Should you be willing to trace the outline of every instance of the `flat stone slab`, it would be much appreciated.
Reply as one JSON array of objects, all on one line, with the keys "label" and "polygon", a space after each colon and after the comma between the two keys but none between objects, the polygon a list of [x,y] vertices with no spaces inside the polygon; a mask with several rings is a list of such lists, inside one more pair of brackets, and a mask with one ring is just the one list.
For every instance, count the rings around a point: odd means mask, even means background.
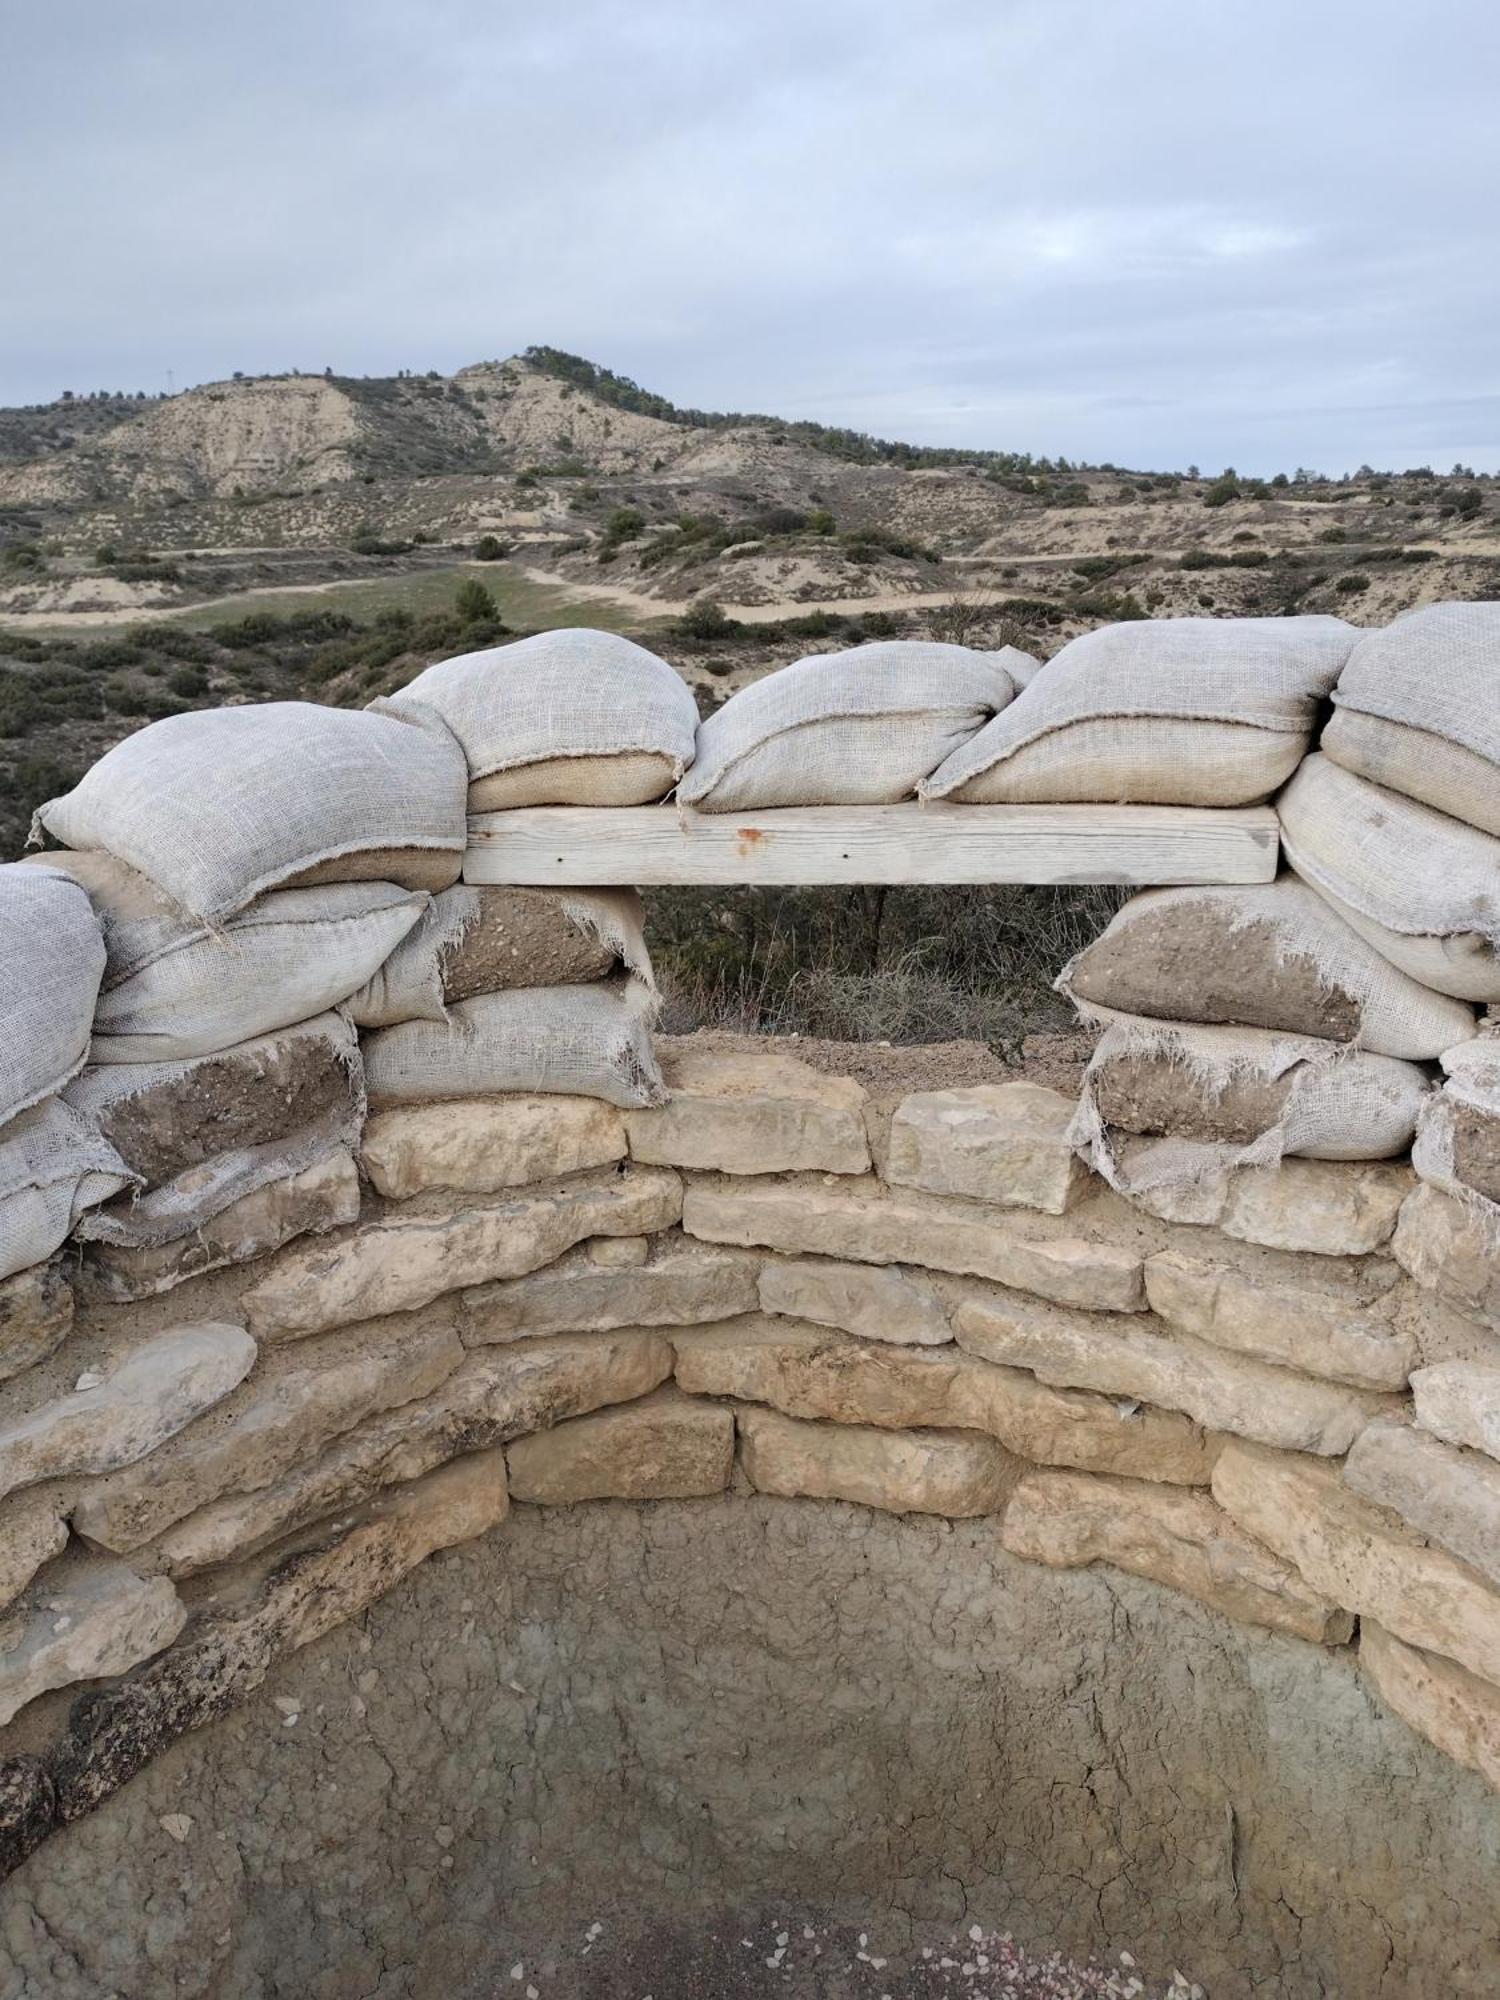
[{"label": "flat stone slab", "polygon": [[782,1051],[770,1048],[750,1054],[724,1054],[679,1045],[663,1055],[663,1074],[670,1094],[661,1108],[628,1111],[626,1121],[631,1157],[644,1163],[740,1174],[816,1171],[854,1175],[870,1171],[870,1153],[864,1118],[866,1092],[852,1079],[826,1075]]},{"label": "flat stone slab", "polygon": [[1486,1327],[1500,1331],[1500,1244],[1484,1213],[1476,1205],[1424,1183],[1417,1186],[1402,1207],[1392,1246],[1393,1254],[1418,1284]]},{"label": "flat stone slab", "polygon": [[1063,1303],[1127,1313],[1145,1309],[1142,1254],[1123,1246],[1046,1232],[1039,1217],[1032,1223],[1014,1215],[917,1193],[889,1194],[871,1179],[843,1189],[808,1182],[735,1185],[693,1182],[684,1195],[683,1226],[688,1233],[707,1240],[886,1265],[918,1265],[930,1270],[989,1277]]},{"label": "flat stone slab", "polygon": [[1209,1258],[1168,1250],[1149,1256],[1144,1264],[1147,1295],[1154,1313],[1174,1327],[1213,1345],[1279,1366],[1373,1390],[1403,1390],[1418,1356],[1414,1336],[1393,1321],[1395,1267],[1365,1280],[1334,1265],[1321,1283],[1314,1270],[1304,1282],[1283,1282]]},{"label": "flat stone slab", "polygon": [[1368,1617],[1360,1623],[1359,1663],[1384,1702],[1405,1722],[1454,1761],[1478,1773],[1493,1787],[1500,1791],[1500,1690],[1449,1660],[1406,1644]]},{"label": "flat stone slab", "polygon": [[1343,1454],[1369,1420],[1395,1406],[1395,1399],[1301,1375],[1204,1344],[1153,1319],[1082,1312],[1044,1303],[1020,1293],[975,1288],[953,1308],[952,1319],[959,1344],[985,1360],[1030,1370],[1046,1383],[1132,1398],[1184,1413],[1207,1429],[1232,1433],[1286,1449],[1335,1456]]},{"label": "flat stone slab", "polygon": [[27,1489],[0,1502],[0,1610],[18,1597],[44,1563],[62,1552],[68,1541],[67,1502],[55,1487]]},{"label": "flat stone slab", "polygon": [[86,1557],[49,1566],[0,1622],[0,1725],[8,1722],[27,1704],[43,1693],[78,1682],[119,1675],[169,1645],[184,1625],[186,1613],[171,1582],[164,1578],[142,1579],[124,1563],[102,1557]]},{"label": "flat stone slab", "polygon": [[472,1346],[559,1332],[607,1331],[620,1328],[686,1325],[716,1320],[755,1310],[760,1259],[740,1251],[716,1249],[674,1234],[652,1240],[647,1260],[621,1269],[600,1265],[592,1243],[529,1275],[466,1291],[462,1297],[460,1326],[465,1343]]},{"label": "flat stone slab", "polygon": [[243,1328],[225,1323],[179,1328],[138,1345],[94,1385],[49,1402],[0,1429],[0,1495],[53,1478],[106,1473],[145,1458],[237,1387],[255,1364],[256,1345]]},{"label": "flat stone slab", "polygon": [[669,1389],[517,1440],[506,1452],[512,1499],[556,1506],[605,1499],[641,1501],[697,1497],[724,1491],[730,1483],[735,1447],[735,1417],[728,1407],[701,1402]]},{"label": "flat stone slab", "polygon": [[1007,1506],[1000,1539],[1013,1554],[1059,1567],[1077,1567],[1101,1561],[1180,1590],[1230,1618],[1261,1625],[1321,1644],[1343,1644],[1352,1634],[1353,1618],[1304,1582],[1295,1567],[1243,1532],[1207,1494],[1193,1490],[1075,1472],[1040,1470],[1026,1472]]},{"label": "flat stone slab", "polygon": [[[1214,1227],[1227,1236],[1268,1248],[1334,1257],[1370,1255],[1391,1241],[1402,1204],[1417,1183],[1408,1165],[1383,1162],[1329,1162],[1290,1158],[1275,1167],[1227,1169],[1192,1185],[1133,1192],[1132,1201],[1165,1220]],[[1154,1142],[1136,1141],[1123,1143],[1117,1151],[1127,1175],[1140,1147]]]},{"label": "flat stone slab", "polygon": [[1052,1214],[1064,1214],[1089,1182],[1089,1172],[1066,1137],[1076,1101],[1041,1085],[1017,1082],[911,1094],[892,1116],[885,1176],[890,1182],[937,1194],[967,1197],[1002,1206],[1021,1206]]},{"label": "flat stone slab", "polygon": [[660,1169],[643,1168],[626,1175],[605,1174],[539,1187],[490,1205],[466,1207],[441,1217],[392,1217],[282,1253],[265,1278],[245,1295],[244,1306],[253,1332],[273,1341],[421,1308],[446,1293],[540,1268],[590,1236],[650,1233],[670,1227],[680,1219],[682,1192],[678,1176]]},{"label": "flat stone slab", "polygon": [[1296,1565],[1309,1585],[1362,1618],[1372,1618],[1409,1644],[1456,1661],[1491,1684],[1500,1683],[1500,1594],[1465,1564],[1423,1540],[1391,1512],[1364,1499],[1345,1484],[1338,1468],[1310,1457],[1232,1440],[1221,1454],[1212,1479],[1213,1496],[1245,1531]]},{"label": "flat stone slab", "polygon": [[791,1417],[897,1429],[936,1428],[981,1432],[1026,1460],[1190,1485],[1206,1485],[1221,1441],[1206,1435],[1186,1417],[1081,1391],[1053,1389],[1022,1370],[994,1366],[952,1346],[941,1349],[890,1347],[787,1321],[751,1318],[675,1334],[676,1380],[688,1392],[767,1404]]},{"label": "flat stone slab", "polygon": [[1017,1479],[1017,1463],[993,1440],[968,1433],[927,1430],[895,1431],[798,1421],[764,1409],[741,1408],[737,1413],[743,1471],[756,1491],[784,1496],[844,1500],[890,1512],[935,1514],[956,1519],[999,1513]]},{"label": "flat stone slab", "polygon": [[1500,1365],[1457,1360],[1440,1362],[1413,1372],[1412,1387],[1417,1423],[1423,1429],[1451,1444],[1471,1447],[1500,1461]]},{"label": "flat stone slab", "polygon": [[0,1282],[0,1383],[45,1360],[59,1346],[73,1325],[74,1294],[58,1262],[50,1261],[18,1272]]},{"label": "flat stone slab", "polygon": [[625,1124],[620,1110],[599,1100],[569,1096],[515,1094],[431,1104],[406,1105],[374,1112],[366,1122],[359,1152],[362,1168],[378,1194],[397,1201],[439,1188],[475,1194],[492,1193],[612,1164],[626,1156]]},{"label": "flat stone slab", "polygon": [[1460,1449],[1403,1422],[1389,1420],[1372,1423],[1355,1442],[1344,1465],[1344,1479],[1354,1491],[1399,1515],[1408,1525],[1456,1555],[1494,1583],[1500,1586],[1500,1463],[1479,1452]]},{"label": "flat stone slab", "polygon": [[834,1259],[770,1259],[759,1268],[758,1301],[761,1310],[838,1329],[862,1338],[904,1345],[936,1346],[951,1343],[953,1337],[944,1306],[930,1279],[920,1270],[842,1262]]}]

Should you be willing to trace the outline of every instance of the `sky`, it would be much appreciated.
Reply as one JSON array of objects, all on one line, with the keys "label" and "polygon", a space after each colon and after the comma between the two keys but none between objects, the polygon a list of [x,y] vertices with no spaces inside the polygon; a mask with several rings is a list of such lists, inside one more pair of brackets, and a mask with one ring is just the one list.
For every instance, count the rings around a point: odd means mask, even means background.
[{"label": "sky", "polygon": [[265,0],[236,8],[193,0],[5,0],[0,182],[0,403],[46,401],[66,388],[177,389],[243,372],[449,370],[544,342],[587,355],[684,404],[808,417],[918,442],[992,447],[1140,467],[1269,472],[1463,464],[1500,471],[1500,7],[1492,0],[651,0]]}]

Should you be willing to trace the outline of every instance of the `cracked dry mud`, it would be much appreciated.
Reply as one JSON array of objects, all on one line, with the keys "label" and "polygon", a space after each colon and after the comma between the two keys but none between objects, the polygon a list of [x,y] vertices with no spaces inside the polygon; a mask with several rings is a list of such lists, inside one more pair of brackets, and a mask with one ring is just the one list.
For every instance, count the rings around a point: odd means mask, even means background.
[{"label": "cracked dry mud", "polygon": [[[1218,2000],[1273,1993],[1281,2000],[1446,2000],[1485,1993],[1496,1960],[1500,1801],[1378,1707],[1345,1649],[1326,1650],[1228,1623],[1155,1585],[1106,1570],[1048,1571],[1007,1557],[990,1523],[890,1518],[845,1505],[738,1496],[699,1502],[514,1509],[504,1529],[433,1559],[363,1617],[279,1666],[244,1708],[177,1743],[100,1810],[52,1839],[0,1889],[0,1997],[21,2000],[485,2000],[535,1987],[539,2000],[666,2000],[725,1995],[922,2000],[928,1995],[1165,1993],[1176,1967]],[[1001,1933],[1034,1952],[1099,1960],[1113,1986],[1051,1967],[1052,1985],[1002,1984]]]}]

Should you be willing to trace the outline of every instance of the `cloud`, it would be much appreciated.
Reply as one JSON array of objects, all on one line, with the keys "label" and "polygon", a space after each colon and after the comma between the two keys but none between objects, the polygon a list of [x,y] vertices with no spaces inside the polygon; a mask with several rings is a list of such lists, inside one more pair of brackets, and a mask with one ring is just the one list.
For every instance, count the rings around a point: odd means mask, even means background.
[{"label": "cloud", "polygon": [[684,0],[583,0],[549,11],[507,0],[270,0],[253,10],[206,9],[182,0],[60,0],[8,24],[0,398],[214,379],[235,369],[445,367],[545,340],[584,352],[688,403],[815,415],[893,434],[1151,465],[1340,466],[1431,458],[1500,465],[1492,333],[1500,300],[1494,200],[1500,140],[1489,97],[1500,49],[1500,13],[1481,0],[1326,0],[1317,9],[1279,0],[767,0],[728,10]]}]

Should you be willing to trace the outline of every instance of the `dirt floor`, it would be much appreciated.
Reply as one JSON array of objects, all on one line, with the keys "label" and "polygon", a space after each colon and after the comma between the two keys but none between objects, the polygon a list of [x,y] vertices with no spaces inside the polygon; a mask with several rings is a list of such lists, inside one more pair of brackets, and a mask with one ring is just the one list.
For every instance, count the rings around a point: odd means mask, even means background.
[{"label": "dirt floor", "polygon": [[1007,1063],[995,1052],[977,1041],[955,1041],[915,1045],[836,1041],[797,1036],[750,1036],[705,1029],[690,1037],[657,1037],[658,1048],[688,1046],[729,1054],[754,1054],[768,1048],[786,1051],[824,1074],[852,1077],[878,1098],[904,1092],[938,1090],[1026,1080],[1076,1096],[1098,1035],[1096,1030],[1081,1028],[1066,1032],[1034,1032],[1023,1039],[1020,1065]]}]

